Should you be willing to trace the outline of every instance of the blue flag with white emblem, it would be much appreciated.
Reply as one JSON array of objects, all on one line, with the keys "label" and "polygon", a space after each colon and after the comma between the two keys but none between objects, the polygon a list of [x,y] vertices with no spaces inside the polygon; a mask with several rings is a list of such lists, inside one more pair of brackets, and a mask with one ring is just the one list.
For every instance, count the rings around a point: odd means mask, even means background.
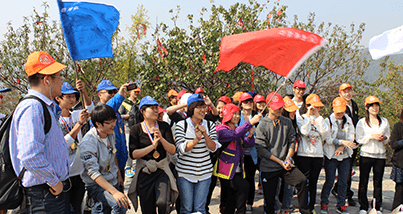
[{"label": "blue flag with white emblem", "polygon": [[71,56],[73,60],[81,60],[93,58],[109,57],[113,58],[111,38],[119,23],[120,13],[114,6],[107,5],[99,3],[81,2],[65,2],[58,0],[59,9],[61,20],[61,22],[66,42]]}]

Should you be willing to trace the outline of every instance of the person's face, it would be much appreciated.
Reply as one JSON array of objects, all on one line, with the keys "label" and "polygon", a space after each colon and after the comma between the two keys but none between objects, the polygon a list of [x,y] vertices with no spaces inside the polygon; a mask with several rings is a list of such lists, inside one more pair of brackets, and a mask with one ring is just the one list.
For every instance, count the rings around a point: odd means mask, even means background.
[{"label": "person's face", "polygon": [[351,88],[347,88],[347,89],[340,91],[339,95],[346,100],[346,101],[348,104],[351,100],[353,96],[353,89]]},{"label": "person's face", "polygon": [[153,120],[157,120],[159,115],[158,112],[159,112],[158,107],[157,105],[153,105],[155,106],[150,106],[144,109],[141,113],[142,113],[144,118],[146,119]]},{"label": "person's face", "polygon": [[345,113],[346,112],[337,112],[339,113],[334,113],[335,118],[338,120],[342,120]]},{"label": "person's face", "polygon": [[253,99],[249,99],[247,100],[246,100],[241,103],[242,109],[249,110],[253,108]]},{"label": "person's face", "polygon": [[216,105],[216,110],[217,108],[219,118],[221,118],[222,120],[223,116],[222,111],[225,104],[224,102],[218,102],[217,107]]},{"label": "person's face", "polygon": [[379,104],[377,103],[375,103],[370,106],[365,108],[369,111],[370,116],[371,115],[378,115],[380,108]]},{"label": "person's face", "polygon": [[139,97],[140,93],[140,91],[131,90],[130,92],[130,96],[134,98],[135,99],[137,99]]},{"label": "person's face", "polygon": [[299,98],[302,98],[304,94],[306,89],[304,88],[295,87],[293,88],[294,94],[295,96]]},{"label": "person's face", "polygon": [[234,124],[238,124],[240,120],[240,111],[238,111],[234,113],[230,121],[230,123]]},{"label": "person's face", "polygon": [[292,111],[294,112],[289,112],[289,117],[292,121],[293,120],[295,119],[296,111]]},{"label": "person's face", "polygon": [[171,103],[174,103],[172,104],[176,105],[178,100],[177,101],[177,96],[172,96],[171,99]]},{"label": "person's face", "polygon": [[256,108],[259,110],[263,110],[263,109],[265,106],[265,102],[261,101],[263,102],[257,102],[256,104]]},{"label": "person's face", "polygon": [[207,106],[206,105],[203,105],[195,107],[193,116],[191,117],[199,120],[205,119],[204,118],[207,110]]},{"label": "person's face", "polygon": [[76,98],[75,94],[65,94],[61,97],[63,98],[56,97],[57,101],[59,102],[59,106],[63,109],[69,109],[73,107],[76,103]]},{"label": "person's face", "polygon": [[280,108],[276,110],[272,110],[274,109],[269,108],[269,113],[272,117],[277,118],[280,116],[281,116],[283,109],[283,107]]},{"label": "person's face", "polygon": [[47,80],[49,81],[49,85],[51,93],[50,95],[52,99],[56,97],[61,95],[61,87],[63,83],[64,79],[65,78],[60,75],[60,72],[58,72],[52,75],[45,76],[46,80]]},{"label": "person's face", "polygon": [[99,133],[108,134],[106,135],[113,134],[114,132],[114,128],[116,124],[116,119],[112,119],[112,120],[103,121],[105,122],[102,124],[98,122],[95,124],[97,124],[97,128],[96,128]]},{"label": "person's face", "polygon": [[100,91],[99,90],[98,95],[100,99],[101,103],[106,104],[117,92],[117,90],[105,90],[105,89]]}]

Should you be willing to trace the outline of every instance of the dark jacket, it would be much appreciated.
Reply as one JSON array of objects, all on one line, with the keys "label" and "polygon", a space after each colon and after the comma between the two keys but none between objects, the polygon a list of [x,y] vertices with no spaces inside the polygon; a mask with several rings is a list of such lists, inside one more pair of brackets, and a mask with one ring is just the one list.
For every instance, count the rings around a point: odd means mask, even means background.
[{"label": "dark jacket", "polygon": [[392,158],[392,164],[396,166],[403,169],[403,123],[401,122],[399,122],[394,125],[390,138],[390,145],[394,151]]},{"label": "dark jacket", "polygon": [[130,99],[125,99],[119,109],[119,113],[121,116],[127,114],[131,115],[129,117],[129,118],[124,120],[125,122],[125,126],[126,126],[130,129],[133,125],[137,123],[136,120],[136,114],[139,110],[139,105],[138,101],[137,103],[132,102]]},{"label": "dark jacket", "polygon": [[352,107],[352,111],[354,112],[351,112],[349,107],[347,107],[346,112],[346,113],[352,120],[354,126],[355,128],[359,120],[358,115],[358,106],[356,102],[352,100],[351,99]]}]

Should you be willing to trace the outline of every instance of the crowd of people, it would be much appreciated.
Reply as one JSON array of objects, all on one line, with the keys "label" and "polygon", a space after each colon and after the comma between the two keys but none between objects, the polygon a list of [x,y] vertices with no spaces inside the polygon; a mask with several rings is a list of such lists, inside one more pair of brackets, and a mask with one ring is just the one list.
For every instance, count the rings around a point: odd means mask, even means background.
[{"label": "crowd of people", "polygon": [[[178,214],[208,213],[212,194],[219,180],[220,186],[220,214],[252,214],[256,187],[254,179],[259,170],[259,183],[264,199],[264,212],[268,214],[282,214],[291,212],[291,201],[296,191],[299,212],[305,214],[315,213],[318,177],[323,166],[326,174],[326,180],[320,192],[321,213],[328,213],[330,192],[337,196],[336,212],[348,214],[348,206],[356,206],[351,187],[352,167],[360,146],[359,168],[360,172],[358,198],[361,214],[366,214],[370,208],[367,193],[371,169],[373,173],[375,208],[378,213],[382,213],[382,179],[384,174],[386,155],[384,144],[389,143],[395,151],[392,158],[393,167],[391,177],[396,183],[396,189],[393,208],[403,203],[403,110],[399,121],[390,132],[388,120],[380,115],[382,102],[376,96],[368,96],[365,100],[365,118],[358,119],[358,106],[353,99],[353,87],[346,83],[340,84],[338,96],[332,102],[332,113],[328,116],[323,116],[320,109],[324,106],[318,94],[305,94],[307,86],[300,79],[293,83],[293,94],[283,95],[273,92],[265,96],[249,92],[238,92],[231,98],[223,95],[214,104],[202,87],[193,92],[169,90],[168,95],[169,104],[163,108],[155,98],[148,96],[141,98],[141,90],[135,83],[126,83],[118,88],[109,80],[102,80],[97,87],[99,103],[95,105],[86,92],[85,83],[77,79],[74,88],[61,76],[61,72],[66,66],[54,60],[48,53],[39,51],[30,54],[24,66],[30,86],[27,96],[37,97],[44,102],[51,116],[51,126],[49,132],[43,133],[46,118],[42,104],[34,99],[23,99],[15,109],[9,135],[11,160],[16,174],[26,169],[22,182],[26,196],[25,203],[25,213],[81,213],[85,193],[92,199],[91,213],[126,213],[131,206],[137,211],[140,206],[142,214],[169,213],[175,208]],[[132,178],[129,189],[124,193],[124,181],[128,178]]]}]

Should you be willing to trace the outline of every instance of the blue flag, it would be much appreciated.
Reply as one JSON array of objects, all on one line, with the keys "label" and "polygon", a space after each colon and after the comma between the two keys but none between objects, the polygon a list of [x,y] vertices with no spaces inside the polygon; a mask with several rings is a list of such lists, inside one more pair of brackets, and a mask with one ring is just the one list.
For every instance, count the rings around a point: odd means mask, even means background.
[{"label": "blue flag", "polygon": [[71,56],[73,60],[80,60],[94,58],[108,57],[113,58],[111,38],[119,23],[120,14],[118,10],[113,6],[98,3],[80,2],[65,2],[58,0],[59,9],[61,20],[61,22],[66,42]]}]

